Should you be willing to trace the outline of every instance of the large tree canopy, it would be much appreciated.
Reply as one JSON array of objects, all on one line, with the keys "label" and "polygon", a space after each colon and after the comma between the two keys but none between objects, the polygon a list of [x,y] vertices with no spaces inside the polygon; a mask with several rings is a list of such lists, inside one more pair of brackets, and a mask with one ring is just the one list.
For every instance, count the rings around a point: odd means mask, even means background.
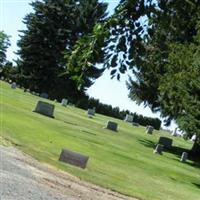
[{"label": "large tree canopy", "polygon": [[[179,0],[159,0],[155,1],[151,0],[121,0],[113,15],[108,18],[106,22],[98,24],[99,28],[99,35],[104,35],[103,40],[95,32],[86,38],[90,41],[87,46],[80,42],[73,51],[76,58],[76,48],[83,49],[84,62],[92,60],[92,44],[104,41],[100,43],[106,54],[104,62],[106,67],[111,68],[111,77],[115,76],[119,79],[121,74],[126,72],[129,69],[132,73],[127,84],[130,92],[129,97],[138,103],[142,103],[146,106],[148,106],[154,111],[160,111],[163,117],[167,117],[166,124],[170,123],[171,119],[175,119],[182,130],[200,135],[200,128],[199,123],[200,119],[199,110],[199,102],[200,98],[199,87],[199,73],[200,69],[198,53],[199,51],[199,34],[200,0],[189,0],[185,1]],[[86,49],[90,49],[89,53]]]},{"label": "large tree canopy", "polygon": [[[18,61],[19,70],[21,74],[21,83],[23,83],[25,87],[28,87],[32,90],[39,92],[48,92],[51,98],[56,98],[69,97],[76,99],[84,94],[84,89],[90,86],[93,82],[93,80],[99,77],[103,71],[103,69],[99,69],[94,66],[94,62],[91,63],[90,69],[84,69],[82,72],[82,77],[84,80],[84,85],[78,90],[76,86],[76,83],[73,79],[73,74],[65,73],[65,67],[67,60],[67,56],[64,56],[64,54],[70,55],[73,48],[77,41],[84,36],[92,32],[94,25],[98,22],[103,22],[106,15],[107,4],[98,2],[98,0],[50,0],[43,0],[30,3],[34,10],[24,18],[24,22],[26,25],[26,30],[21,31],[21,38],[18,42],[19,49],[18,53],[20,57]],[[100,48],[98,51],[98,57],[95,58],[95,62],[101,62],[103,56],[103,52]]]},{"label": "large tree canopy", "polygon": [[10,45],[9,37],[4,31],[0,31],[0,67],[1,69],[4,65],[6,61],[6,53],[7,49]]}]

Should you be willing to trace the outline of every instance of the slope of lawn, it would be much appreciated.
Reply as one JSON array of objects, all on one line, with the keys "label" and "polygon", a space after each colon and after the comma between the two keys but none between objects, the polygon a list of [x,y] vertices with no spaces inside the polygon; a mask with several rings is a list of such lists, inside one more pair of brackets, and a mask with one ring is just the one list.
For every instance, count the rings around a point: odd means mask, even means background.
[{"label": "slope of lawn", "polygon": [[[49,118],[39,114],[32,112],[37,102],[40,98],[24,92],[19,89],[14,90],[10,88],[10,85],[1,81],[0,84],[0,103],[1,119],[0,140],[3,138],[11,142],[18,148],[40,161],[54,166],[77,176],[84,180],[106,187],[124,194],[136,197],[146,200],[196,200],[200,199],[200,168],[191,161],[184,163],[179,162],[181,152],[185,149],[190,149],[193,143],[189,141],[185,141],[181,138],[173,138],[173,152],[164,152],[163,156],[153,154],[153,149],[160,136],[168,134],[160,131],[155,131],[153,135],[146,135],[144,127],[134,127],[130,124],[117,119],[112,118],[97,114],[93,119],[87,117],[86,111],[70,106],[66,108],[61,106],[59,103],[52,102],[55,106],[55,119]],[[89,156],[90,158],[86,169],[83,170],[58,161],[59,155],[62,148],[67,148]],[[119,123],[119,130],[117,133],[104,129],[105,124],[108,119]]]}]

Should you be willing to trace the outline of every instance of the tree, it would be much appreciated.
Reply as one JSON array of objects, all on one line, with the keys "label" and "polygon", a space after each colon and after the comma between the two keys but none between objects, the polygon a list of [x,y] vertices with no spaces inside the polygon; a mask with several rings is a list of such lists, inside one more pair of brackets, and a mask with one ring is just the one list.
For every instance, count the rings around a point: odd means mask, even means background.
[{"label": "tree", "polygon": [[84,95],[84,90],[92,84],[94,79],[98,78],[102,74],[103,70],[95,67],[96,63],[101,62],[104,53],[99,48],[99,53],[94,62],[90,63],[90,69],[83,69],[82,73],[82,77],[84,80],[84,86],[78,89],[74,80],[74,74],[66,73],[65,67],[68,61],[67,56],[64,54],[70,55],[73,48],[77,40],[92,32],[95,23],[103,21],[106,15],[107,4],[98,2],[98,0],[87,0],[83,1],[79,0],[43,0],[41,1],[36,1],[31,4],[35,12],[29,14],[25,17],[23,22],[27,25],[27,29],[22,31],[20,36],[21,38],[18,42],[19,49],[18,53],[20,57],[17,63],[21,74],[21,78],[20,80],[24,86],[38,92],[48,92],[51,99],[52,98],[56,98],[60,99],[64,97],[71,97],[74,101]]},{"label": "tree", "polygon": [[[169,125],[171,120],[175,119],[182,130],[196,133],[200,137],[199,128],[199,113],[196,111],[199,110],[199,72],[198,57],[194,58],[193,53],[197,54],[199,42],[195,38],[198,32],[198,24],[200,9],[200,1],[193,0],[183,1],[179,0],[175,1],[161,0],[154,1],[152,0],[122,0],[116,9],[114,15],[107,19],[106,23],[99,24],[102,33],[106,31],[110,33],[101,42],[102,47],[106,41],[107,46],[103,47],[106,53],[104,64],[109,68],[112,67],[111,76],[120,79],[120,74],[125,73],[129,69],[132,73],[127,84],[129,91],[130,89],[129,97],[139,104],[143,103],[145,106],[149,106],[153,112],[160,111],[163,117],[167,117],[166,124]],[[94,34],[90,36],[90,42],[87,48],[91,47],[90,43],[98,41]],[[89,61],[91,57],[89,56],[84,59]],[[79,48],[85,48],[80,43]],[[195,144],[200,143],[198,138]],[[193,47],[194,44],[198,47]]]},{"label": "tree", "polygon": [[1,69],[4,65],[6,61],[6,53],[7,49],[10,45],[9,36],[7,34],[6,35],[4,31],[0,31],[0,67]]}]

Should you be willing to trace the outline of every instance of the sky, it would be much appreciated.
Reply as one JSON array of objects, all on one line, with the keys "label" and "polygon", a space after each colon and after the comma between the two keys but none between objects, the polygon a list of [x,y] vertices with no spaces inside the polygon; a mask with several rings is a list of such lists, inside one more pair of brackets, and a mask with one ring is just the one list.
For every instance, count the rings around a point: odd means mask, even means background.
[{"label": "sky", "polygon": [[[103,103],[109,104],[115,107],[117,106],[121,109],[127,109],[131,111],[131,112],[135,112],[142,115],[152,117],[158,117],[159,119],[160,113],[152,113],[148,107],[144,108],[143,104],[139,106],[128,98],[128,91],[125,83],[128,77],[128,74],[122,76],[120,82],[115,79],[110,80],[110,73],[107,69],[102,76],[98,79],[95,82],[87,91],[87,94],[91,97],[98,99]],[[0,30],[3,30],[7,34],[11,36],[10,41],[11,41],[11,45],[7,52],[7,59],[11,61],[17,58],[15,53],[13,53],[17,51],[17,41],[19,38],[19,34],[18,30],[24,30],[25,26],[22,21],[25,15],[31,12],[33,10],[29,4],[33,0],[0,0]],[[108,12],[111,14],[117,5],[120,0],[101,0],[109,3]],[[169,129],[174,129],[175,125],[176,126],[173,122]]]}]

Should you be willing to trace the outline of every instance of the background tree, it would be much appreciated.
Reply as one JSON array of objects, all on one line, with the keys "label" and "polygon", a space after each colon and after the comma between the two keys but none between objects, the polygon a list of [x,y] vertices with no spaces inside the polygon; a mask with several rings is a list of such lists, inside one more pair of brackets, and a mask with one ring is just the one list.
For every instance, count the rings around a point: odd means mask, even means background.
[{"label": "background tree", "polygon": [[6,53],[7,49],[10,45],[9,37],[4,31],[0,31],[0,69],[3,67],[6,62]]},{"label": "background tree", "polygon": [[103,53],[102,49],[98,49],[99,53],[94,62],[90,63],[90,69],[83,69],[81,75],[84,80],[84,84],[81,88],[77,89],[73,74],[66,73],[65,67],[67,59],[64,53],[68,55],[71,54],[72,49],[77,40],[90,33],[91,33],[96,22],[102,22],[106,15],[107,4],[98,2],[98,0],[87,0],[83,1],[79,0],[43,0],[30,3],[34,10],[34,11],[26,16],[23,21],[26,25],[28,29],[21,31],[21,38],[18,42],[19,49],[18,53],[21,58],[17,61],[21,76],[20,81],[23,85],[37,92],[45,92],[49,93],[50,98],[55,98],[60,99],[63,97],[71,97],[71,101],[77,99],[84,95],[84,89],[89,87],[93,82],[93,80],[97,78],[102,74],[103,70],[95,67],[95,64],[102,61]]},{"label": "background tree", "polygon": [[[153,112],[160,111],[163,117],[167,117],[166,124],[169,125],[171,120],[175,119],[182,130],[192,133],[196,133],[200,138],[199,127],[199,115],[195,109],[199,110],[197,105],[199,97],[198,75],[200,66],[195,67],[191,63],[198,63],[198,58],[192,56],[195,50],[191,45],[199,45],[195,37],[198,33],[198,29],[197,25],[199,20],[200,6],[200,0],[195,0],[183,1],[179,0],[175,1],[159,0],[155,1],[149,0],[122,0],[117,7],[114,14],[104,23],[99,25],[99,29],[102,33],[108,30],[109,34],[104,39],[104,43],[106,40],[107,46],[103,48],[107,55],[104,62],[106,67],[111,68],[111,76],[120,79],[120,74],[126,73],[129,68],[132,73],[127,84],[129,91],[130,89],[129,97],[139,104],[143,103],[145,106],[149,106]],[[98,41],[94,34],[90,36],[90,41],[87,48],[91,47],[90,43]],[[179,55],[174,49],[181,52],[183,47],[184,53],[188,53],[186,57]],[[85,57],[90,54],[85,53],[84,58],[89,61],[92,56]],[[84,48],[84,45],[80,43],[78,48]],[[199,142],[198,138],[195,145]],[[174,82],[177,85],[173,86]]]}]

